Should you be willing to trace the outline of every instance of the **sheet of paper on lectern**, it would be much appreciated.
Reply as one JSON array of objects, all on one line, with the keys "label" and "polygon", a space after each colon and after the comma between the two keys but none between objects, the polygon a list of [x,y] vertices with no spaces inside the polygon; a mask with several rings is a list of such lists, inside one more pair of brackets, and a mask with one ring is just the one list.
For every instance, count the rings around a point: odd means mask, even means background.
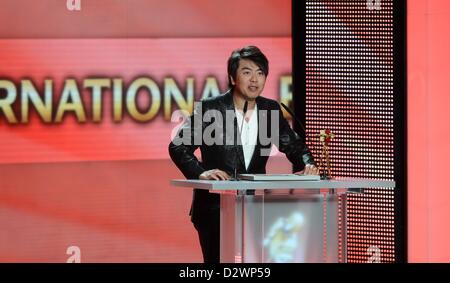
[{"label": "sheet of paper on lectern", "polygon": [[316,175],[308,175],[286,174],[241,174],[240,173],[239,178],[243,180],[256,181],[316,181],[320,180],[320,176]]}]

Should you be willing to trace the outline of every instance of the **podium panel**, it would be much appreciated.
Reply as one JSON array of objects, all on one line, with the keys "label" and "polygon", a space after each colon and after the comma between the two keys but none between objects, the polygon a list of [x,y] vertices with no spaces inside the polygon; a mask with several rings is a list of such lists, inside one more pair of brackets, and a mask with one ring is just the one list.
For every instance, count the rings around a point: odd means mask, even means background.
[{"label": "podium panel", "polygon": [[220,244],[221,262],[228,263],[327,263],[346,262],[346,202],[348,193],[363,193],[363,188],[380,188],[384,187],[395,188],[395,182],[386,180],[348,179],[336,180],[300,181],[231,181],[197,180],[171,180],[172,185],[208,190],[212,193],[217,193],[221,195],[220,224],[221,235]]},{"label": "podium panel", "polygon": [[342,194],[340,202],[337,194],[317,194],[293,192],[281,193],[271,193],[258,195],[232,194],[221,194],[221,262],[271,263],[298,262],[344,262],[344,257],[339,258],[339,252],[345,245],[345,238],[343,234],[345,221],[339,221],[339,208],[343,209],[342,205],[344,196]]}]

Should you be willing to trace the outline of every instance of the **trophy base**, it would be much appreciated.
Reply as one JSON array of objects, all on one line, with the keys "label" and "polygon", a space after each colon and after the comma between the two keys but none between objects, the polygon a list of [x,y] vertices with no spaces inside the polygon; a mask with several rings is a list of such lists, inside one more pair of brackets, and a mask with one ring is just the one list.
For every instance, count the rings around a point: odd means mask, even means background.
[{"label": "trophy base", "polygon": [[330,180],[334,179],[334,177],[324,174],[321,174],[320,177],[321,180]]}]

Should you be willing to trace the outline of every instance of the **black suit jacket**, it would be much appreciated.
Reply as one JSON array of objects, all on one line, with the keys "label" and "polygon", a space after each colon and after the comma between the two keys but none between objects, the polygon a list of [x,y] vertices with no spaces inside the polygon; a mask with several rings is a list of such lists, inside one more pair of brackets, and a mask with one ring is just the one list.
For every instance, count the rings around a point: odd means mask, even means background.
[{"label": "black suit jacket", "polygon": [[[171,158],[187,179],[198,179],[200,174],[207,170],[218,169],[225,171],[231,176],[236,166],[238,173],[266,173],[266,166],[268,159],[267,154],[261,154],[261,150],[270,150],[272,145],[259,135],[252,159],[247,169],[245,167],[242,145],[227,141],[231,137],[232,139],[237,138],[232,135],[227,135],[224,130],[228,127],[234,128],[234,133],[238,133],[237,126],[234,118],[231,126],[225,119],[227,111],[235,111],[231,90],[222,95],[206,99],[201,102],[201,109],[197,106],[192,116],[183,124],[174,140],[169,145],[169,153]],[[258,127],[262,121],[266,121],[268,137],[272,137],[271,115],[278,115],[278,130],[279,134],[277,138],[279,151],[283,152],[296,168],[300,170],[307,164],[314,164],[312,156],[302,139],[290,127],[287,121],[283,116],[279,105],[276,101],[259,96],[256,100],[258,111]],[[203,190],[194,189],[193,203],[191,209],[191,218],[194,225],[202,226],[202,219],[204,219],[211,213],[217,212],[220,207],[220,199],[218,194],[213,194]],[[201,135],[212,124],[219,125],[218,130],[213,132],[212,136],[217,140],[221,140],[222,144],[206,145]],[[200,146],[202,162],[195,157],[194,152]],[[218,110],[207,119],[202,119],[208,110]],[[182,139],[191,141],[187,144],[180,144]],[[184,133],[190,133],[190,137],[182,137]],[[216,117],[220,113],[223,119]],[[270,110],[277,110],[275,113]]]}]

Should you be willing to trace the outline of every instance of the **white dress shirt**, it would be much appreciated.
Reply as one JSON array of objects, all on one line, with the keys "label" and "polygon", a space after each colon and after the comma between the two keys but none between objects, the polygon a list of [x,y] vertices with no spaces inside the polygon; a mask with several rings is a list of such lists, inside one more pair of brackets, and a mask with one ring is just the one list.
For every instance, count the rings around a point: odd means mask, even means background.
[{"label": "white dress shirt", "polygon": [[[258,130],[257,107],[255,103],[255,107],[253,111],[251,116],[247,122],[245,119],[243,125],[242,123],[243,117],[242,113],[235,109],[238,124],[241,134],[241,138],[246,170],[248,167],[252,158],[257,141]],[[241,124],[242,126],[243,129],[241,129]]]}]

